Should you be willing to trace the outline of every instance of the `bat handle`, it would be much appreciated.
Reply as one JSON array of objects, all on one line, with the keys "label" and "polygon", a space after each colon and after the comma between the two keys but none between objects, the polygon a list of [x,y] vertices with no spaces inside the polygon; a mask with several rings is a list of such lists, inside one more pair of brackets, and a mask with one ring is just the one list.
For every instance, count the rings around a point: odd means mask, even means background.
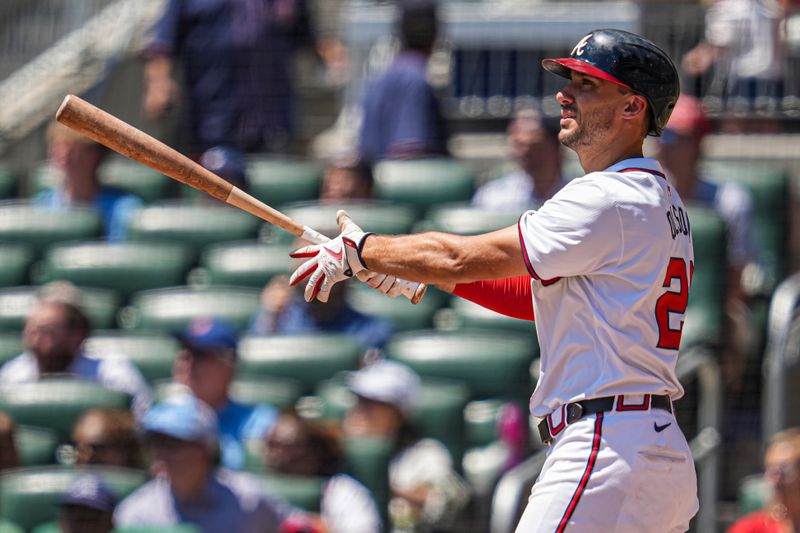
[{"label": "bat handle", "polygon": [[[427,286],[422,283],[405,280],[398,277],[396,282],[401,288],[402,295],[409,299],[412,304],[418,304],[423,298],[427,290]],[[304,226],[301,238],[314,244],[320,244],[329,241],[329,238],[307,226]]]}]

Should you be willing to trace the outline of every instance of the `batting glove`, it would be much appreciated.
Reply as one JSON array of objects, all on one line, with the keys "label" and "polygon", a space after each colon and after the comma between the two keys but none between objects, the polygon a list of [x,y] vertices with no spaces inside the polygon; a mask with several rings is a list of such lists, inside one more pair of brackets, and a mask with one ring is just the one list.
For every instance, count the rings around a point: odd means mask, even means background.
[{"label": "batting glove", "polygon": [[334,284],[347,279],[353,276],[357,276],[366,269],[360,257],[360,250],[365,238],[371,233],[366,233],[352,223],[352,227],[348,226],[348,231],[344,231],[337,237],[325,243],[307,246],[290,253],[291,258],[311,258],[293,272],[289,284],[293,286],[307,278],[309,279],[304,292],[305,301],[309,302],[316,298],[322,302],[327,302],[332,288]]}]

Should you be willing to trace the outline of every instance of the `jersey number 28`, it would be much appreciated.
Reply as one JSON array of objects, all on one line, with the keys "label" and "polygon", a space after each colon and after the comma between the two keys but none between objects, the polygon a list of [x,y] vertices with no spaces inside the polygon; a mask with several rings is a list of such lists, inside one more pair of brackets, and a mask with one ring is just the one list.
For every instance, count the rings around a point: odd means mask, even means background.
[{"label": "jersey number 28", "polygon": [[655,311],[659,337],[657,347],[665,349],[679,350],[683,324],[682,318],[678,328],[674,329],[670,327],[670,314],[685,314],[688,302],[689,291],[694,269],[693,261],[689,261],[687,274],[687,263],[685,259],[674,257],[670,259],[662,287],[671,288],[674,280],[678,279],[678,291],[668,290],[661,295],[656,302]]}]

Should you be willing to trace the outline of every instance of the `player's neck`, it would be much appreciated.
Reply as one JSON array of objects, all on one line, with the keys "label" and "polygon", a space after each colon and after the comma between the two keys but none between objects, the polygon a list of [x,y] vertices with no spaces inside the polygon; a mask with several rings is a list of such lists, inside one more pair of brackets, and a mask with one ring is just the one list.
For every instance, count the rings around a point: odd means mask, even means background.
[{"label": "player's neck", "polygon": [[639,142],[638,146],[630,146],[623,150],[592,151],[590,152],[578,153],[579,160],[583,170],[587,173],[602,171],[619,162],[627,159],[643,157],[642,145]]}]

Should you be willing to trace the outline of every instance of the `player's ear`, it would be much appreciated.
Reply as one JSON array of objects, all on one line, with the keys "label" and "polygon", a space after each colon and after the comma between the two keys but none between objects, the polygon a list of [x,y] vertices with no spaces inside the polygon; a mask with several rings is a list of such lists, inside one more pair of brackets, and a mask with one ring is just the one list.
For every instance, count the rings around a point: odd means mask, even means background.
[{"label": "player's ear", "polygon": [[647,100],[642,96],[631,92],[630,94],[626,95],[625,102],[623,109],[623,117],[630,120],[639,116],[647,113]]}]

